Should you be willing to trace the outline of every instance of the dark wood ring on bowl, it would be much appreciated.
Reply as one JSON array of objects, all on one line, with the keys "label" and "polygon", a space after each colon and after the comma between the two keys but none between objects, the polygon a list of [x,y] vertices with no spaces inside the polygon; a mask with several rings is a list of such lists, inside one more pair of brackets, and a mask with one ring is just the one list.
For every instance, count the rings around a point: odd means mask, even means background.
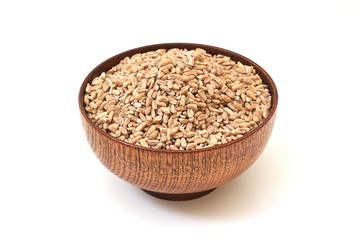
[{"label": "dark wood ring on bowl", "polygon": [[[189,43],[165,43],[141,47],[129,50],[114,56],[100,64],[90,72],[81,85],[78,101],[83,127],[88,141],[95,154],[104,165],[113,173],[122,179],[147,191],[167,194],[189,194],[208,191],[222,185],[238,176],[252,165],[264,149],[270,137],[274,124],[278,100],[278,94],[276,86],[269,74],[255,62],[237,53],[224,49],[208,45]],[[142,53],[159,49],[170,49],[173,48],[188,49],[202,48],[212,55],[221,54],[229,57],[235,61],[240,61],[246,65],[252,65],[269,89],[272,99],[272,105],[268,117],[257,127],[240,138],[230,142],[212,147],[193,150],[161,150],[134,145],[120,140],[111,136],[100,129],[88,118],[83,102],[86,86],[92,79],[116,65],[125,57],[130,57],[137,53]]]},{"label": "dark wood ring on bowl", "polygon": [[179,194],[172,194],[157,192],[155,192],[143,189],[142,190],[148,194],[154,197],[165,200],[178,201],[184,201],[196,199],[204,196],[210,193],[216,189],[214,188],[212,189],[200,192],[191,193]]}]

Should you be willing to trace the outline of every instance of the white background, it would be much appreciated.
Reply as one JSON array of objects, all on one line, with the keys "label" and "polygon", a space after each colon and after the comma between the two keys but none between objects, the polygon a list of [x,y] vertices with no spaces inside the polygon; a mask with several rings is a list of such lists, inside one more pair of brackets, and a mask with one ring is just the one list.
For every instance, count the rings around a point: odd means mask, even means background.
[{"label": "white background", "polygon": [[[359,136],[360,1],[245,1],[184,1],[1,1],[0,6],[1,122],[0,183],[0,239],[210,239],[214,238],[249,239],[360,239],[360,206],[359,188],[360,178]],[[278,114],[272,136],[264,152],[254,165],[241,176],[201,199],[185,202],[169,202],[156,199],[112,175],[95,157],[88,144],[82,129],[77,100],[78,91],[84,78],[99,63],[116,54],[135,47],[164,42],[190,42],[208,44],[232,50],[250,58],[267,70],[277,84],[279,95]]]}]

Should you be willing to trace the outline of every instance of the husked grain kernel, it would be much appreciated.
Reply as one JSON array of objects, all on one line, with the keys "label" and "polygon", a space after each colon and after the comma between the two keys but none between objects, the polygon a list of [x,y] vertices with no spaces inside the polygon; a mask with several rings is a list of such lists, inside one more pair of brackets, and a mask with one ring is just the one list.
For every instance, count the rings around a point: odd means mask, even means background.
[{"label": "husked grain kernel", "polygon": [[234,62],[227,56],[207,54],[203,49],[198,48],[194,50],[178,49],[161,50],[135,54],[122,60],[110,70],[102,73],[87,84],[83,100],[89,119],[97,125],[100,129],[121,140],[144,147],[149,147],[157,149],[182,150],[199,149],[229,142],[241,137],[259,125],[269,114],[271,106],[271,96],[268,89],[252,66],[244,65],[240,62]]}]

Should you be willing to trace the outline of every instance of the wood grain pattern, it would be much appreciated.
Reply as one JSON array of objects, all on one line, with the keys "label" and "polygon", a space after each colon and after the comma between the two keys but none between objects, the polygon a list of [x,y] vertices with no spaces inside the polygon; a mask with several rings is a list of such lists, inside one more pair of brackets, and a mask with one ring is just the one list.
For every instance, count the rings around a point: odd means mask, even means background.
[{"label": "wood grain pattern", "polygon": [[[113,173],[122,179],[145,190],[156,192],[151,195],[170,200],[171,194],[175,194],[173,200],[185,200],[194,198],[194,193],[211,190],[233,179],[238,176],[252,165],[262,152],[270,137],[274,124],[278,100],[278,95],[276,87],[270,76],[257,64],[244,56],[224,49],[206,45],[186,43],[168,43],[147,46],[134,49],[121,53],[107,60],[96,67],[85,79],[80,89],[79,96],[79,104],[83,127],[89,143],[92,149],[101,162]],[[240,61],[244,64],[254,66],[257,72],[269,88],[272,99],[272,105],[269,115],[259,126],[243,136],[243,137],[228,143],[204,149],[175,151],[167,150],[159,150],[137,146],[121,141],[105,133],[92,123],[87,116],[83,101],[86,84],[95,77],[119,63],[124,57],[131,56],[136,53],[151,51],[161,48],[170,49],[175,47],[180,48],[194,49],[199,47],[204,49],[211,54],[222,54],[230,57],[235,61]]]}]

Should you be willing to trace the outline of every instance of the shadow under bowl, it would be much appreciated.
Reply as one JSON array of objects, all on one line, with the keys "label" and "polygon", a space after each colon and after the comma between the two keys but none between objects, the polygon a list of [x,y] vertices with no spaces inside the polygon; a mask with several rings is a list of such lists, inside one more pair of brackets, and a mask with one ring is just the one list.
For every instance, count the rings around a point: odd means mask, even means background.
[{"label": "shadow under bowl", "polygon": [[[91,71],[82,83],[79,93],[79,105],[83,127],[88,141],[95,154],[103,164],[107,168],[114,174],[127,182],[139,187],[152,196],[168,200],[190,200],[206,195],[218,187],[237,177],[253,164],[263,151],[270,137],[274,124],[278,100],[278,94],[275,84],[268,73],[253,61],[237,53],[224,49],[208,45],[189,43],[166,43],[145,46],[129,50],[109,58]],[[159,49],[172,49],[170,48],[191,49],[201,48],[213,55],[221,54],[229,57],[234,61],[253,66],[268,88],[272,98],[272,105],[267,118],[257,127],[240,138],[228,143],[202,149],[190,150],[160,150],[138,146],[120,140],[106,133],[99,128],[88,118],[83,101],[86,85],[103,72],[108,71],[126,57],[130,57],[137,53],[142,53]]]}]

